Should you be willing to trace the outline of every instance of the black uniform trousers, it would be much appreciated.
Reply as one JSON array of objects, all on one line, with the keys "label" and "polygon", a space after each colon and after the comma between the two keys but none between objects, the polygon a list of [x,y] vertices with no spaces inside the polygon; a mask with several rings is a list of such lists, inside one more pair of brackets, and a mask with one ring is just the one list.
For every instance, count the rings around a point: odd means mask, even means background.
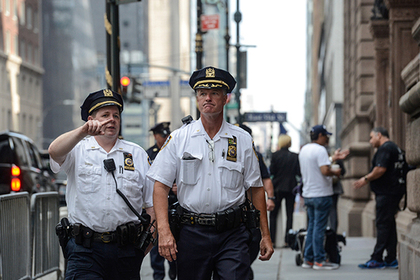
[{"label": "black uniform trousers", "polygon": [[376,218],[377,240],[371,259],[379,262],[383,262],[383,254],[386,249],[388,255],[384,258],[386,262],[390,263],[396,259],[397,251],[397,234],[395,216],[397,214],[399,207],[399,203],[403,195],[384,195],[378,194],[375,196],[376,204]]},{"label": "black uniform trousers", "polygon": [[[269,213],[270,231],[270,236],[272,240],[273,245],[277,247],[280,245],[276,243],[277,222],[277,218],[279,213],[281,209],[281,203],[284,198],[286,202],[286,218],[287,216],[286,225],[286,229],[285,233],[284,238],[285,243],[287,243],[287,234],[293,225],[293,216],[295,199],[295,195],[290,192],[286,192],[280,191],[275,193],[276,197],[275,202],[275,208]],[[288,244],[289,246],[292,244]]]},{"label": "black uniform trousers", "polygon": [[113,243],[91,242],[91,248],[86,248],[81,245],[76,244],[74,238],[71,238],[68,242],[65,250],[68,260],[65,280],[140,280],[140,269],[144,256],[143,252],[134,248],[134,245],[128,245],[120,248],[117,243]]},{"label": "black uniform trousers", "polygon": [[248,279],[249,275],[250,267],[249,243],[251,238],[249,230],[242,224],[237,228],[231,229],[220,233],[216,231],[216,227],[199,225],[183,225],[180,232],[180,238],[177,244],[178,252],[177,256],[178,274],[178,279],[187,280],[210,280],[212,276],[214,280],[241,280]]}]

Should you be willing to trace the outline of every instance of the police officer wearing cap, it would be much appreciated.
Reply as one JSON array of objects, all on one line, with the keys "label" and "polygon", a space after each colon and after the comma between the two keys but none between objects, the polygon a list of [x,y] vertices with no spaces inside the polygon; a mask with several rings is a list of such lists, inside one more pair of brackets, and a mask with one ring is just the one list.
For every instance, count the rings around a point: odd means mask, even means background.
[{"label": "police officer wearing cap", "polygon": [[[152,163],[163,145],[170,134],[170,127],[169,129],[170,122],[161,122],[152,127],[150,130],[152,132],[155,139],[156,143],[146,151],[149,156],[150,163]],[[157,245],[150,252],[150,258],[151,266],[153,270],[153,280],[163,280],[165,276],[165,272],[164,263],[165,259],[161,256],[159,254]],[[176,262],[169,262],[169,270],[168,274],[170,279],[176,279]],[[174,187],[176,190],[176,183],[174,185],[170,192],[168,197],[169,205],[177,201],[176,195],[173,191]]]},{"label": "police officer wearing cap", "polygon": [[[172,133],[160,151],[146,176],[155,180],[153,197],[159,235],[159,253],[168,260],[178,260],[178,279],[211,279],[212,274],[215,279],[248,279],[250,270],[249,242],[250,234],[242,219],[243,207],[246,202],[246,194],[260,212],[261,245],[260,260],[269,260],[274,251],[272,245],[268,228],[265,196],[257,157],[253,148],[252,137],[244,130],[223,120],[224,106],[227,102],[227,94],[232,91],[236,82],[229,72],[213,67],[206,67],[193,73],[189,82],[196,94],[196,100],[201,118],[183,126]],[[170,228],[168,220],[168,193],[175,178],[178,186],[178,192],[180,224],[179,238],[176,240]]]},{"label": "police officer wearing cap", "polygon": [[[139,145],[119,139],[121,113],[123,109],[123,101],[120,95],[108,89],[89,94],[81,107],[82,119],[87,122],[80,127],[61,135],[52,142],[49,148],[51,167],[54,172],[65,171],[68,177],[68,183],[66,193],[66,199],[68,210],[68,219],[71,224],[71,237],[63,250],[68,261],[66,273],[66,279],[140,279],[140,267],[145,254],[152,248],[151,244],[147,250],[141,251],[132,243],[131,234],[137,233],[141,226],[140,220],[116,191],[118,189],[132,205],[136,211],[141,213],[143,206],[153,221],[154,217],[152,196],[153,184],[145,175],[149,168],[147,153]],[[113,161],[115,165],[115,171],[107,171],[105,165],[104,160],[108,163]]]},{"label": "police officer wearing cap", "polygon": [[152,127],[150,130],[153,134],[156,143],[146,151],[149,156],[149,160],[150,159],[152,163],[159,151],[163,145],[170,134],[170,127],[169,129],[170,122],[161,122]]}]

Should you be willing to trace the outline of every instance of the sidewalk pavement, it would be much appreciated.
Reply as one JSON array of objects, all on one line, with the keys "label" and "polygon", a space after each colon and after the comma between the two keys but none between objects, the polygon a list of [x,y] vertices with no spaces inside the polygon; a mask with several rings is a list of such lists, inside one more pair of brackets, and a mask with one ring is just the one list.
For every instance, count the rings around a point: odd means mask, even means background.
[{"label": "sidewalk pavement", "polygon": [[[288,248],[282,249],[276,249],[270,261],[263,262],[259,260],[255,260],[252,266],[255,280],[304,280],[308,279],[313,280],[369,280],[373,279],[390,280],[396,280],[399,278],[398,273],[398,269],[359,269],[356,265],[366,262],[369,258],[373,250],[376,240],[375,238],[363,237],[347,237],[347,246],[343,246],[341,254],[341,265],[339,269],[330,271],[316,271],[312,269],[306,269],[296,266],[295,257],[298,252]],[[141,270],[141,280],[153,280],[153,271],[150,266],[150,258],[146,255]],[[165,261],[166,271],[169,269]],[[164,280],[170,280],[167,275]]]}]

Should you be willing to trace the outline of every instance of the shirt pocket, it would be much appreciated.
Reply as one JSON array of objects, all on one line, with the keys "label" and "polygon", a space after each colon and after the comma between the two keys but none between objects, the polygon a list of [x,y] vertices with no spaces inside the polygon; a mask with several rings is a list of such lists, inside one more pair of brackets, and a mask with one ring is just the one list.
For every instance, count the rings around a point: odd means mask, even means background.
[{"label": "shirt pocket", "polygon": [[98,191],[101,185],[102,179],[102,168],[88,165],[81,165],[83,166],[79,166],[78,187],[81,193],[93,193]]},{"label": "shirt pocket", "polygon": [[235,162],[226,161],[222,164],[224,165],[219,166],[220,180],[221,183],[223,188],[236,188],[239,186],[243,186],[243,182],[242,167],[241,163]]},{"label": "shirt pocket", "polygon": [[192,155],[185,156],[185,154],[181,160],[180,177],[181,182],[186,185],[194,185],[198,182],[198,178],[197,174],[202,160],[202,156],[190,156]]},{"label": "shirt pocket", "polygon": [[124,194],[128,197],[135,197],[137,198],[141,196],[141,190],[143,186],[143,179],[137,171],[128,171],[126,169],[122,177],[122,185],[121,189]]}]

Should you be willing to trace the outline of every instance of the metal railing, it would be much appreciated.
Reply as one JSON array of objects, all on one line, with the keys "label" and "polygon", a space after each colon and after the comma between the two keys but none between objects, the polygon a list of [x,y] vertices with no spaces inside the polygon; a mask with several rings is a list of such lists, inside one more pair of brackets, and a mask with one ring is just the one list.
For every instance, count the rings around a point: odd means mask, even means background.
[{"label": "metal railing", "polygon": [[36,279],[52,272],[56,271],[60,271],[59,265],[60,255],[60,251],[58,239],[55,233],[55,227],[59,221],[59,197],[57,192],[46,192],[44,193],[39,193],[32,195],[31,200],[32,226],[33,254],[32,270],[33,279]]},{"label": "metal railing", "polygon": [[30,220],[30,208],[29,193],[18,193],[14,194],[0,195],[0,279],[5,280],[27,279],[31,279],[31,257]]},{"label": "metal railing", "polygon": [[0,280],[32,279],[36,279],[52,272],[57,271],[57,279],[61,275],[59,267],[60,251],[58,240],[55,234],[55,226],[59,220],[59,200],[57,192],[51,192],[34,194],[30,197],[28,193],[24,192],[4,195],[0,195]]}]

